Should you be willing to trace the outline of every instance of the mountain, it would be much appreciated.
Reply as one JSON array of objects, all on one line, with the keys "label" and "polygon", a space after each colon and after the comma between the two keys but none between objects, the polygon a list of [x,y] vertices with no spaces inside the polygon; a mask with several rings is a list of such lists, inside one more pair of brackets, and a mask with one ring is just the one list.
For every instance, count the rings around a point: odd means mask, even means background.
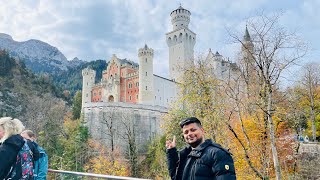
[{"label": "mountain", "polygon": [[71,68],[77,67],[85,62],[76,58],[69,62],[66,57],[55,47],[54,47],[49,44],[39,40],[31,39],[27,41],[20,42],[16,41],[8,34],[0,33],[0,49],[6,50],[9,53],[11,57],[18,58],[25,63],[25,65],[35,73],[38,74],[40,73],[59,74],[60,72],[67,71]]},{"label": "mountain", "polygon": [[89,62],[84,61],[80,60],[76,57],[70,61],[56,48],[47,43],[37,40],[32,39],[27,41],[21,42],[15,41],[9,34],[0,33],[0,50],[3,49],[7,51],[12,58],[15,58],[24,63],[26,67],[36,74],[40,74],[48,79],[52,80],[53,84],[58,88],[64,91],[65,90],[70,92],[71,98],[75,93],[75,92],[82,89],[82,69],[89,67],[97,71],[96,80],[100,80],[102,77],[102,71],[106,69],[107,64],[105,60],[97,60]]},{"label": "mountain", "polygon": [[72,97],[75,93],[75,92],[82,89],[82,69],[89,67],[94,70],[96,71],[96,82],[102,79],[102,71],[106,69],[108,63],[104,60],[95,60],[93,61],[87,62],[78,66],[74,68],[71,68],[67,71],[62,72],[59,74],[53,75],[53,82],[64,90],[68,90]]},{"label": "mountain", "polygon": [[63,96],[61,91],[53,85],[49,78],[43,75],[42,76],[38,76],[33,73],[28,69],[26,67],[23,62],[20,61],[9,56],[9,55],[6,51],[0,50],[0,117],[5,116],[20,117],[24,117],[24,116],[28,109],[36,104],[30,103],[33,99],[43,99],[44,96],[49,97],[49,99],[53,99],[62,98]]}]

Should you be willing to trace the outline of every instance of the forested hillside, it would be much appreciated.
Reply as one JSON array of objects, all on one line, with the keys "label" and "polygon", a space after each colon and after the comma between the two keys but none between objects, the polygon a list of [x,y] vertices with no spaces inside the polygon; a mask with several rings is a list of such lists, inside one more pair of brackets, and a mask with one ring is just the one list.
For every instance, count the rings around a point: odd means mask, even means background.
[{"label": "forested hillside", "polygon": [[46,95],[55,98],[63,98],[62,91],[58,88],[57,88],[50,82],[50,78],[47,76],[37,76],[27,69],[23,63],[15,59],[10,57],[6,51],[0,51],[0,116],[6,116],[21,117],[21,119],[25,119],[22,117],[26,112],[27,108],[34,105],[29,103],[31,99],[40,98]]},{"label": "forested hillside", "polygon": [[96,60],[94,61],[88,62],[86,63],[70,69],[69,71],[64,71],[57,75],[54,74],[52,75],[53,81],[57,86],[62,88],[64,90],[70,91],[71,96],[74,96],[76,91],[81,90],[82,88],[82,69],[88,67],[96,71],[96,82],[102,79],[102,71],[106,69],[107,65],[106,61],[104,60]]}]

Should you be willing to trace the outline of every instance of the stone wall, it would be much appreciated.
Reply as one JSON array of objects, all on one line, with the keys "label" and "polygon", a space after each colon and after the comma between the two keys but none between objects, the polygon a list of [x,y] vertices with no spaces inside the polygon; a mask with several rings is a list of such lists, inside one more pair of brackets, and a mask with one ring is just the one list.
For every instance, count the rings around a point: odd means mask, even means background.
[{"label": "stone wall", "polygon": [[124,153],[128,149],[129,138],[134,137],[138,152],[141,154],[145,153],[147,150],[147,145],[155,136],[163,133],[160,127],[162,123],[162,119],[165,114],[167,114],[167,109],[159,106],[147,106],[145,105],[116,102],[111,103],[107,102],[102,102],[98,103],[86,103],[84,107],[83,106],[84,119],[91,135],[93,139],[105,145],[110,149],[113,147],[118,148]]},{"label": "stone wall", "polygon": [[299,174],[301,175],[301,179],[305,179],[320,180],[320,144],[318,143],[300,143],[299,152],[298,162],[299,170]]}]

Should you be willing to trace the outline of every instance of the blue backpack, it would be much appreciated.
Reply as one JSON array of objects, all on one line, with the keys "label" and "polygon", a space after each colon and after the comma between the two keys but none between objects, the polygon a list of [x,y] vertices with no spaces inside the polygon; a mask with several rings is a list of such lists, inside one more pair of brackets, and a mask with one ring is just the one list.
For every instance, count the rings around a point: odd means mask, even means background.
[{"label": "blue backpack", "polygon": [[38,150],[40,154],[39,160],[35,161],[34,172],[34,180],[46,180],[46,178],[48,170],[48,157],[44,149],[34,142],[33,142]]},{"label": "blue backpack", "polygon": [[8,176],[9,177],[8,179],[30,180],[33,179],[33,166],[34,168],[33,161],[32,152],[29,146],[28,145],[26,139],[24,144],[18,153],[16,162],[12,167],[10,172]]}]

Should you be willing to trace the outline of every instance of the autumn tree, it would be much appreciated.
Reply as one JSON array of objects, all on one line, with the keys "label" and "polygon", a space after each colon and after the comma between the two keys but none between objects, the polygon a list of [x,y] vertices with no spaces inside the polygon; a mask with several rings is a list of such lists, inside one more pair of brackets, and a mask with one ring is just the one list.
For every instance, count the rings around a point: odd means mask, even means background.
[{"label": "autumn tree", "polygon": [[[260,96],[261,102],[260,107],[267,119],[269,132],[268,132],[270,139],[270,146],[272,151],[273,161],[275,171],[276,179],[281,179],[281,169],[279,161],[278,152],[276,146],[275,126],[273,116],[275,112],[274,103],[275,99],[274,95],[278,85],[279,78],[283,71],[299,59],[305,55],[307,49],[294,33],[289,32],[279,24],[279,15],[270,16],[262,15],[247,22],[249,30],[252,35],[252,40],[254,47],[251,49],[247,48],[247,52],[253,64],[253,67],[259,80]],[[238,36],[234,35],[231,35],[234,40],[242,45],[246,48],[244,40]]]},{"label": "autumn tree", "polygon": [[301,81],[303,85],[305,90],[306,90],[307,94],[305,94],[308,98],[309,105],[310,111],[310,117],[312,129],[312,137],[313,141],[316,141],[316,102],[318,96],[319,98],[319,95],[317,95],[317,89],[319,89],[320,87],[320,64],[316,63],[309,63],[304,66],[304,73],[303,77]]},{"label": "autumn tree", "polygon": [[110,175],[119,176],[129,176],[129,173],[128,168],[124,161],[120,158],[120,152],[118,148],[116,151],[116,149],[112,152],[106,149],[106,147],[96,142],[90,140],[89,144],[91,148],[91,152],[93,152],[90,159],[86,164],[84,168],[87,172]]}]

